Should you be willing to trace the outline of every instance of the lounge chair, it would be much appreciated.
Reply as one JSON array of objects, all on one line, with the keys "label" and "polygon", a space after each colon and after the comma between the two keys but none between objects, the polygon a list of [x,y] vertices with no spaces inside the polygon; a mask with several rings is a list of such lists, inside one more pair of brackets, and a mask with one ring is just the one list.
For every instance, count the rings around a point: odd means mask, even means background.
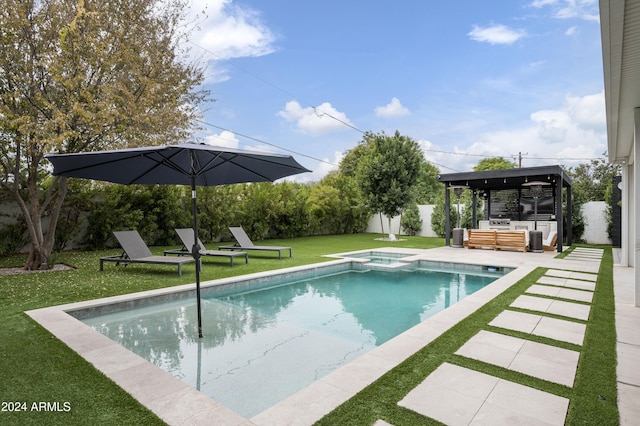
[{"label": "lounge chair", "polygon": [[220,246],[218,250],[250,250],[273,251],[278,251],[278,257],[281,258],[282,251],[288,250],[291,258],[292,256],[292,247],[272,246],[255,246],[242,227],[229,227],[229,229],[238,243],[237,245],[230,245]]},{"label": "lounge chair", "polygon": [[[191,249],[193,246],[194,236],[194,232],[192,228],[183,228],[175,230],[183,244],[182,249],[176,250],[165,250],[164,255],[172,254],[180,256],[192,256]],[[234,258],[238,256],[245,256],[245,263],[248,263],[248,252],[237,251],[225,252],[217,250],[207,250],[206,248],[198,237],[198,243],[201,248],[200,253],[203,256],[210,256],[225,257],[230,259],[230,266],[233,266]]]},{"label": "lounge chair", "polygon": [[136,230],[130,231],[117,231],[113,233],[123,250],[122,254],[118,256],[109,256],[100,258],[100,271],[102,271],[104,262],[116,262],[116,266],[120,264],[127,265],[133,263],[151,264],[170,265],[174,265],[178,267],[178,275],[182,276],[182,265],[190,262],[194,262],[194,258],[176,258],[161,256],[157,256],[153,255]]},{"label": "lounge chair", "polygon": [[544,251],[552,251],[556,250],[557,238],[557,233],[556,231],[552,231],[542,243],[542,247]]}]

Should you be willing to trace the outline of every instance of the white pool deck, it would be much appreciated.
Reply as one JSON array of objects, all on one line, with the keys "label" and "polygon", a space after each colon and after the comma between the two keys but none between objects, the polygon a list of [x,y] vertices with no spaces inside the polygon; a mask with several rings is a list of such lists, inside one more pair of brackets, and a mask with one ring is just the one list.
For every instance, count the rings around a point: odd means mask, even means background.
[{"label": "white pool deck", "polygon": [[[91,302],[51,307],[27,312],[30,316],[170,425],[308,425],[312,424],[472,313],[537,267],[551,268],[539,281],[513,302],[512,307],[525,308],[535,313],[525,313],[506,309],[488,325],[572,343],[581,346],[589,319],[590,305],[599,268],[601,251],[589,249],[578,249],[565,259],[553,259],[555,253],[528,253],[444,247],[427,250],[389,249],[392,251],[409,252],[428,260],[516,267],[513,272],[423,322],[250,419],[246,419],[134,354],[65,313],[67,309],[88,306]],[[450,425],[493,424],[538,424],[563,425],[569,403],[567,399],[461,367],[444,363],[400,401],[399,405]],[[458,349],[457,354],[572,387],[580,353],[505,335],[483,329]],[[640,308],[634,306],[634,269],[616,266],[614,272],[616,310],[618,403],[621,425],[637,424],[640,413],[640,325]],[[104,299],[104,303],[129,299],[130,295]],[[144,293],[149,295],[175,291],[171,288]],[[571,318],[579,321],[559,319],[548,314]],[[381,420],[376,425],[388,424]]]}]

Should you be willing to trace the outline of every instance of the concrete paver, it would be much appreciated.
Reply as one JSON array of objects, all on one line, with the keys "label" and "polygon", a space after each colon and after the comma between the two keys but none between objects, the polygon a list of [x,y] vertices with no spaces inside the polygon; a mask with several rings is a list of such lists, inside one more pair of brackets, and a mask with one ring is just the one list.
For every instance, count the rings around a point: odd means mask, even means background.
[{"label": "concrete paver", "polygon": [[597,274],[588,273],[571,271],[572,270],[567,270],[549,269],[545,275],[550,276],[569,278],[574,279],[578,279],[586,281],[590,281],[594,282],[597,281]]},{"label": "concrete paver", "polygon": [[590,311],[590,305],[563,301],[540,297],[525,295],[521,295],[510,305],[511,307],[536,311],[554,314],[582,320],[588,320]]},{"label": "concrete paver", "polygon": [[[399,405],[413,410],[449,425],[502,424],[541,424],[560,425],[564,424],[569,401],[565,398],[550,394],[522,385],[504,380],[476,371],[445,363],[437,369],[400,401]],[[545,410],[539,410],[542,405]]]},{"label": "concrete paver", "polygon": [[526,313],[505,310],[494,319],[489,325],[493,326],[522,332],[580,345],[583,344],[586,328],[585,324],[564,320]]},{"label": "concrete paver", "polygon": [[483,330],[470,339],[458,350],[456,354],[523,373],[545,380],[569,386],[573,385],[579,357],[579,352],[569,350]]},{"label": "concrete paver", "polygon": [[581,290],[545,285],[533,285],[526,290],[526,293],[560,298],[589,303],[592,301],[593,296],[593,292]]}]

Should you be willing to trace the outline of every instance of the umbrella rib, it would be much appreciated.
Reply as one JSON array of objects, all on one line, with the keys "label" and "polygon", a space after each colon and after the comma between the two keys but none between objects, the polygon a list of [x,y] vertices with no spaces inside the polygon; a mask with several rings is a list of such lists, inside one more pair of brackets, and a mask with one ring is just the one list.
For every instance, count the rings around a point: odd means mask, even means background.
[{"label": "umbrella rib", "polygon": [[142,156],[150,160],[155,162],[156,164],[148,169],[143,173],[139,175],[131,181],[134,182],[138,179],[159,167],[162,165],[169,167],[179,172],[188,176],[193,175],[180,167],[171,159],[181,151],[178,151],[173,154],[169,156],[165,156],[160,152],[155,152],[162,158],[161,162],[153,158],[148,154],[153,154],[154,152],[148,153],[143,153]]},{"label": "umbrella rib", "polygon": [[[223,158],[223,163],[231,162],[236,166],[245,170],[259,177],[268,181],[272,181],[272,179],[267,176],[236,162],[234,160],[240,156],[236,154],[231,158]],[[214,157],[201,169],[200,174],[205,173],[212,169],[220,166],[222,164],[217,164],[210,168],[209,169],[210,164],[222,155],[220,153]],[[291,168],[290,166],[279,163],[274,161],[266,160],[262,158],[254,158],[254,160],[262,162]]]}]

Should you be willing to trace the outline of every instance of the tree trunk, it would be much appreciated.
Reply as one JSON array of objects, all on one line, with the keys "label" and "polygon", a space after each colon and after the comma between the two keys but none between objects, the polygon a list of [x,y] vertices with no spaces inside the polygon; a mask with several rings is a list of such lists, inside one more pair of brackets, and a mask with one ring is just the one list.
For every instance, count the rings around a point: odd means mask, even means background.
[{"label": "tree trunk", "polygon": [[[58,220],[67,190],[67,178],[56,178],[45,195],[44,201],[40,204],[40,194],[37,188],[36,182],[29,179],[28,185],[29,199],[29,206],[20,196],[20,192],[15,192],[14,195],[23,213],[27,226],[31,242],[31,248],[24,267],[27,270],[44,270],[50,267],[50,260],[54,245],[55,239],[55,233]],[[54,203],[48,216],[48,226],[46,232],[44,231],[43,222],[44,217],[47,210],[52,201]]]},{"label": "tree trunk", "polygon": [[391,216],[388,216],[388,223],[389,235],[389,239],[392,239],[391,224],[392,220]]},{"label": "tree trunk", "polygon": [[385,232],[384,234],[384,229],[382,216],[382,212],[379,212],[379,216],[381,224],[381,232],[384,239]]}]

